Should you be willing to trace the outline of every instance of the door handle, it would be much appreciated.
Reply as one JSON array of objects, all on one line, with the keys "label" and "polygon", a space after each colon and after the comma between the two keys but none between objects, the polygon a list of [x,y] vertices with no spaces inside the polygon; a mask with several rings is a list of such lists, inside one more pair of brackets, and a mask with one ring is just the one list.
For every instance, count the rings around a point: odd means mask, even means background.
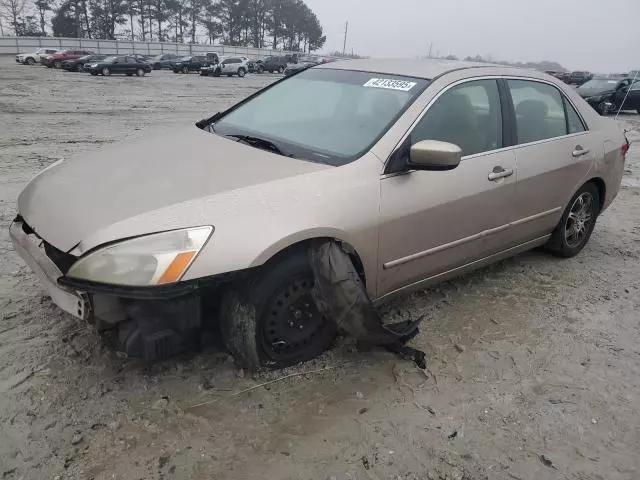
[{"label": "door handle", "polygon": [[488,179],[489,181],[493,181],[513,175],[514,171],[513,169],[504,169],[504,168],[500,166],[495,166],[497,167],[494,167],[493,171],[488,174]]},{"label": "door handle", "polygon": [[587,154],[590,152],[588,149],[584,149],[581,145],[577,145],[574,149],[572,153],[573,158],[577,158]]}]

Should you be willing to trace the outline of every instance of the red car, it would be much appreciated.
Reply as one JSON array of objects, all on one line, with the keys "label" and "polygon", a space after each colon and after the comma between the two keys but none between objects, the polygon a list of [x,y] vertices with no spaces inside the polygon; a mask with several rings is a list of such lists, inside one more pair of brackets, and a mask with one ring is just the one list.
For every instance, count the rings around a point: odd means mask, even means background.
[{"label": "red car", "polygon": [[90,51],[80,50],[62,50],[62,51],[42,57],[41,62],[44,65],[48,68],[53,68],[60,69],[63,61],[68,60],[73,60],[87,55],[91,55],[94,53]]}]

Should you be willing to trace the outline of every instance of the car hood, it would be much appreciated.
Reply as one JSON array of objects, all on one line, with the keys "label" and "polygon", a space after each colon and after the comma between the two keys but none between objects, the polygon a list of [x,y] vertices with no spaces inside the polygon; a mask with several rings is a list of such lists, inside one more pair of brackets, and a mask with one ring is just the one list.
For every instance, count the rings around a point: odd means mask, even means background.
[{"label": "car hood", "polygon": [[587,89],[582,89],[578,88],[576,91],[584,98],[587,98],[593,96],[607,94],[612,93],[616,90],[612,89],[593,88]]},{"label": "car hood", "polygon": [[69,251],[90,235],[117,223],[170,206],[259,184],[333,167],[284,157],[206,132],[194,126],[174,131],[160,133],[108,147],[56,164],[44,170],[27,185],[18,198],[18,209],[21,216],[42,238],[60,250]]}]

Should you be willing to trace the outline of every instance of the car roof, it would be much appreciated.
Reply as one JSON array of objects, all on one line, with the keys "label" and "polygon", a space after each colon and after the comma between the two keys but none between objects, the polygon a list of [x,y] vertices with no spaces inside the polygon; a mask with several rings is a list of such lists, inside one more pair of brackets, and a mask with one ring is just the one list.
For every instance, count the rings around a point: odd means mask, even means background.
[{"label": "car roof", "polygon": [[355,59],[353,60],[342,60],[319,65],[313,68],[331,69],[352,70],[383,74],[407,76],[429,79],[454,71],[477,68],[495,70],[495,75],[505,75],[517,72],[521,75],[525,71],[537,77],[543,73],[538,71],[486,63],[443,60],[437,59]]}]

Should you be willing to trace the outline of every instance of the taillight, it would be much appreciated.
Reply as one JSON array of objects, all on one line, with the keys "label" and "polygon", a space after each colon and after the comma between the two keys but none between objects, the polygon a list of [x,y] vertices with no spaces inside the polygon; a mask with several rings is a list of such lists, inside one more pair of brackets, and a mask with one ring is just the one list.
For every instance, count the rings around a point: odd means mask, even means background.
[{"label": "taillight", "polygon": [[629,151],[630,145],[630,143],[627,139],[624,144],[621,146],[621,150],[623,158],[625,158],[628,151]]}]

